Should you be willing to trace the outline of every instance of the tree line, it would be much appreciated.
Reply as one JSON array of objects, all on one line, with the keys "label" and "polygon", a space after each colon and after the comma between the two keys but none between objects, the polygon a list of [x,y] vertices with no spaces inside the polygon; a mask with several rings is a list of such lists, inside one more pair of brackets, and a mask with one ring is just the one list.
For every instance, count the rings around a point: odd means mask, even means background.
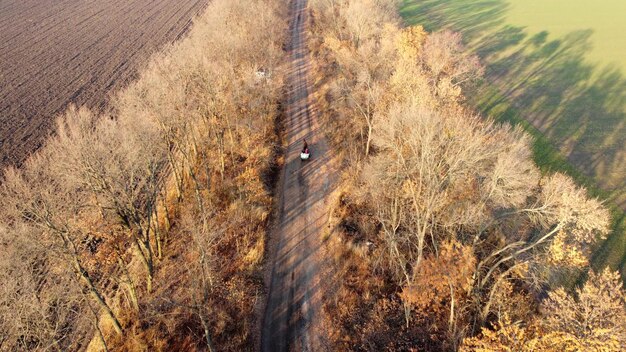
[{"label": "tree line", "polygon": [[261,261],[264,255],[265,231],[271,207],[272,172],[278,157],[277,121],[280,114],[283,44],[286,33],[285,9],[276,1],[246,0],[213,0],[185,38],[155,54],[136,81],[113,97],[109,113],[97,114],[83,107],[71,107],[57,121],[56,133],[20,169],[10,168],[3,173],[0,188],[0,279],[0,350],[154,350],[242,350],[254,345],[256,292],[262,290]]},{"label": "tree line", "polygon": [[[312,49],[322,115],[330,139],[343,156],[345,171],[343,190],[332,214],[339,234],[330,244],[338,255],[335,260],[342,283],[341,289],[327,299],[327,317],[333,326],[331,338],[337,349],[370,350],[424,348],[431,350],[623,350],[626,346],[625,296],[619,275],[608,270],[596,274],[590,271],[588,259],[591,246],[608,234],[610,221],[607,209],[564,173],[541,173],[532,160],[531,139],[523,131],[478,115],[465,103],[464,95],[482,76],[483,70],[477,57],[468,53],[459,34],[446,30],[428,34],[421,26],[405,27],[398,16],[396,0],[312,0]],[[570,281],[588,272],[587,282],[577,288]]]}]

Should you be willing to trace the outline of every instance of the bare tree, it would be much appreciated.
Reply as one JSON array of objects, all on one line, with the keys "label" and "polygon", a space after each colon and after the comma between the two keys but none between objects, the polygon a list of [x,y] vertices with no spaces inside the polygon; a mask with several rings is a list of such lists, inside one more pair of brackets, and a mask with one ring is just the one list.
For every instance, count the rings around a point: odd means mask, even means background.
[{"label": "bare tree", "polygon": [[561,288],[548,293],[548,297],[543,303],[540,315],[525,323],[512,321],[506,315],[495,324],[494,329],[483,328],[482,335],[464,340],[462,349],[467,351],[484,350],[548,351],[579,350],[587,350],[622,351],[626,346],[624,325],[626,321],[624,293],[619,273],[613,273],[608,268],[601,274],[590,273],[588,281],[572,295]]},{"label": "bare tree", "polygon": [[372,158],[364,170],[362,178],[382,228],[382,233],[401,285],[411,285],[427,249],[437,255],[441,239],[450,236],[471,245],[478,257],[472,280],[476,317],[481,325],[490,313],[494,296],[502,282],[523,265],[540,266],[557,234],[565,234],[564,242],[583,251],[600,235],[608,233],[608,211],[596,200],[587,198],[583,189],[576,187],[568,177],[558,174],[546,178],[543,185],[539,188],[539,175],[531,160],[527,139],[506,127],[490,125],[457,109],[438,112],[414,103],[399,105],[391,109],[378,130],[375,141],[380,148],[380,154]]},{"label": "bare tree", "polygon": [[421,57],[424,66],[429,72],[428,76],[431,80],[431,85],[438,96],[443,100],[452,98],[453,99],[461,98],[461,87],[466,83],[473,81],[482,76],[484,69],[480,64],[477,56],[471,54],[462,46],[460,34],[447,30],[434,33],[428,36],[421,51]]},{"label": "bare tree", "polygon": [[[215,245],[219,240],[220,234],[214,229],[205,227],[206,221],[197,218],[190,213],[183,217],[183,225],[185,229],[185,234],[193,240],[194,245],[195,261],[187,265],[188,274],[191,279],[192,285],[190,292],[191,300],[191,309],[199,318],[204,331],[205,341],[209,351],[215,351],[215,347],[212,340],[210,327],[211,321],[212,310],[214,303],[211,299],[213,292],[219,285],[214,266]],[[200,215],[200,217],[205,216],[209,217],[209,214]]]},{"label": "bare tree", "polygon": [[24,224],[16,224],[10,228],[0,228],[0,245],[3,255],[0,261],[0,279],[3,283],[0,290],[0,350],[50,350],[61,351],[74,348],[84,341],[76,337],[89,332],[88,324],[76,312],[85,308],[80,291],[75,289],[76,285],[64,269],[64,265],[60,266],[55,254],[49,252],[39,238],[33,238],[33,232]]},{"label": "bare tree", "polygon": [[561,288],[549,293],[549,298],[544,302],[542,313],[545,318],[540,323],[546,331],[558,331],[572,336],[580,343],[580,347],[584,349],[591,349],[603,346],[617,350],[626,349],[626,298],[621,277],[618,272],[612,272],[607,267],[602,273],[598,274],[591,272],[587,282],[581,288],[577,289],[574,295],[569,295]]},{"label": "bare tree", "polygon": [[393,0],[347,0],[337,6],[337,10],[341,19],[345,22],[345,33],[340,34],[339,38],[349,40],[352,45],[357,49],[364,43],[375,37],[380,37],[386,26],[392,26],[399,27],[399,21],[397,13],[397,1]]},{"label": "bare tree", "polygon": [[[338,18],[346,23],[347,33],[345,37],[352,39],[344,40],[341,33],[326,37],[324,44],[329,53],[329,57],[337,66],[336,75],[333,79],[332,91],[333,95],[331,106],[343,119],[348,119],[353,126],[359,126],[356,130],[360,134],[363,145],[364,154],[369,156],[375,117],[378,110],[384,108],[386,100],[385,92],[390,80],[397,51],[393,43],[399,32],[398,28],[389,23],[388,19],[369,15],[373,12],[383,15],[388,10],[385,6],[385,2],[372,2],[349,1],[340,6]],[[395,17],[388,13],[390,19]]]},{"label": "bare tree", "polygon": [[81,218],[85,211],[81,202],[76,202],[77,193],[75,189],[69,188],[53,174],[50,165],[56,162],[53,156],[46,153],[52,149],[47,150],[31,158],[24,167],[22,171],[10,170],[6,173],[1,191],[7,210],[4,221],[11,226],[15,227],[24,226],[33,233],[32,238],[45,243],[56,251],[80,281],[86,292],[104,313],[110,318],[117,333],[122,334],[122,327],[102,293],[84,266],[77,243],[85,236]]},{"label": "bare tree", "polygon": [[87,200],[92,200],[104,216],[103,220],[120,223],[131,231],[131,242],[146,268],[148,290],[151,290],[154,268],[153,236],[155,231],[154,214],[160,189],[160,171],[165,162],[165,147],[161,144],[156,126],[146,119],[125,119],[115,120],[103,118],[96,121],[93,115],[84,109],[70,109],[64,118],[59,121],[57,137],[48,143],[48,148],[59,156],[60,161],[52,166],[59,177],[76,189],[86,192],[80,196]]},{"label": "bare tree", "polygon": [[512,216],[516,222],[526,219],[530,222],[527,230],[514,232],[508,235],[505,243],[492,251],[478,263],[475,275],[476,280],[476,292],[483,292],[489,286],[488,293],[481,299],[483,307],[480,316],[481,320],[486,319],[490,311],[491,299],[497,289],[497,282],[503,279],[517,266],[529,264],[544,265],[539,254],[549,248],[548,243],[554,243],[554,239],[560,234],[565,244],[570,245],[582,252],[587,252],[591,244],[608,233],[610,221],[608,212],[598,200],[587,198],[585,189],[576,186],[570,178],[558,173],[547,178],[536,201],[509,214],[500,216],[499,221],[506,222],[508,216]]}]

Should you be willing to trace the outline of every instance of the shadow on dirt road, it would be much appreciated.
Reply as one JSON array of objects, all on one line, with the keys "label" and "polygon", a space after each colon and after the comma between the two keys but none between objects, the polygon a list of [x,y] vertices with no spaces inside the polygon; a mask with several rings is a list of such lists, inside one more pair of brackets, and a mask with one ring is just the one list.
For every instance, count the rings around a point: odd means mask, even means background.
[{"label": "shadow on dirt road", "polygon": [[[262,325],[261,351],[316,351],[325,350],[324,338],[320,333],[319,318],[324,287],[329,287],[322,281],[323,261],[322,231],[328,220],[328,199],[334,188],[335,173],[332,168],[332,154],[315,118],[315,110],[307,78],[310,67],[305,32],[307,20],[307,0],[292,0],[290,10],[291,22],[290,26],[291,42],[290,52],[291,66],[287,77],[288,93],[286,99],[287,118],[286,125],[288,142],[285,165],[282,171],[279,191],[278,218],[270,240],[273,263],[266,309]],[[311,151],[311,160],[300,161],[299,154],[305,137]]]}]

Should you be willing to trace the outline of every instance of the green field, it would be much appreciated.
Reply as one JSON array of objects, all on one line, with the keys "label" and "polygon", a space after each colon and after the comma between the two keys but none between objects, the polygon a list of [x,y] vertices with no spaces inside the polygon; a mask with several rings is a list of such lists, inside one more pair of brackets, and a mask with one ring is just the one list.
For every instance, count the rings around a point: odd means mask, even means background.
[{"label": "green field", "polygon": [[476,91],[469,92],[468,97],[478,110],[498,120],[521,125],[535,137],[534,153],[536,162],[544,171],[555,170],[566,172],[591,189],[593,194],[602,197],[613,210],[614,230],[609,239],[598,247],[593,258],[595,268],[608,264],[621,270],[626,278],[626,164],[626,33],[626,1],[619,0],[404,0],[400,12],[408,24],[420,24],[430,31],[448,28],[461,32],[468,47],[480,56],[486,68],[486,78]]},{"label": "green field", "polygon": [[602,0],[598,1],[582,0],[515,0],[510,2],[510,9],[506,14],[506,21],[512,25],[525,27],[530,34],[545,31],[557,38],[574,31],[590,29],[592,33],[590,40],[591,48],[584,57],[597,64],[606,65],[616,65],[622,72],[626,72],[626,1],[620,0]]}]

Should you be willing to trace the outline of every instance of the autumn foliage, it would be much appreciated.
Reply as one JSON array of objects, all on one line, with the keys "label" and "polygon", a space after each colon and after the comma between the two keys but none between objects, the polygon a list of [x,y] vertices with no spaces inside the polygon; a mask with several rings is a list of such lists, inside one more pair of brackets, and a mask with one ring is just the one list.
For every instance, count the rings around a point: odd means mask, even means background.
[{"label": "autumn foliage", "polygon": [[[479,348],[481,339],[500,339],[500,332],[514,336],[500,346],[519,351],[516,340],[534,339],[539,330],[530,322],[543,320],[542,330],[569,341],[577,337],[579,346],[592,346],[595,334],[603,334],[608,351],[625,348],[617,329],[607,328],[616,322],[608,313],[596,320],[588,320],[590,331],[573,333],[558,324],[575,319],[557,315],[566,310],[554,304],[568,304],[574,312],[590,304],[584,297],[600,277],[593,274],[580,293],[566,293],[572,279],[588,271],[588,254],[594,243],[608,233],[609,213],[599,200],[592,198],[566,174],[542,174],[532,160],[530,137],[520,130],[479,116],[465,103],[464,94],[484,73],[478,59],[464,49],[461,36],[448,30],[429,34],[419,26],[403,28],[396,12],[396,2],[391,0],[311,1],[313,17],[311,48],[314,56],[317,88],[329,138],[344,157],[345,174],[342,194],[332,216],[336,231],[329,242],[343,283],[340,290],[328,297],[327,312],[337,350],[450,350]],[[616,313],[623,314],[624,305],[601,295],[596,297]],[[524,321],[529,330],[516,324]],[[613,294],[623,294],[620,287]]]},{"label": "autumn foliage", "polygon": [[599,274],[591,273],[586,283],[572,294],[568,294],[562,287],[548,294],[548,298],[543,301],[539,314],[528,322],[512,322],[506,314],[490,329],[484,328],[480,336],[465,340],[462,350],[475,351],[620,351],[626,344],[626,314],[624,307],[626,299],[619,274],[606,270]]}]

